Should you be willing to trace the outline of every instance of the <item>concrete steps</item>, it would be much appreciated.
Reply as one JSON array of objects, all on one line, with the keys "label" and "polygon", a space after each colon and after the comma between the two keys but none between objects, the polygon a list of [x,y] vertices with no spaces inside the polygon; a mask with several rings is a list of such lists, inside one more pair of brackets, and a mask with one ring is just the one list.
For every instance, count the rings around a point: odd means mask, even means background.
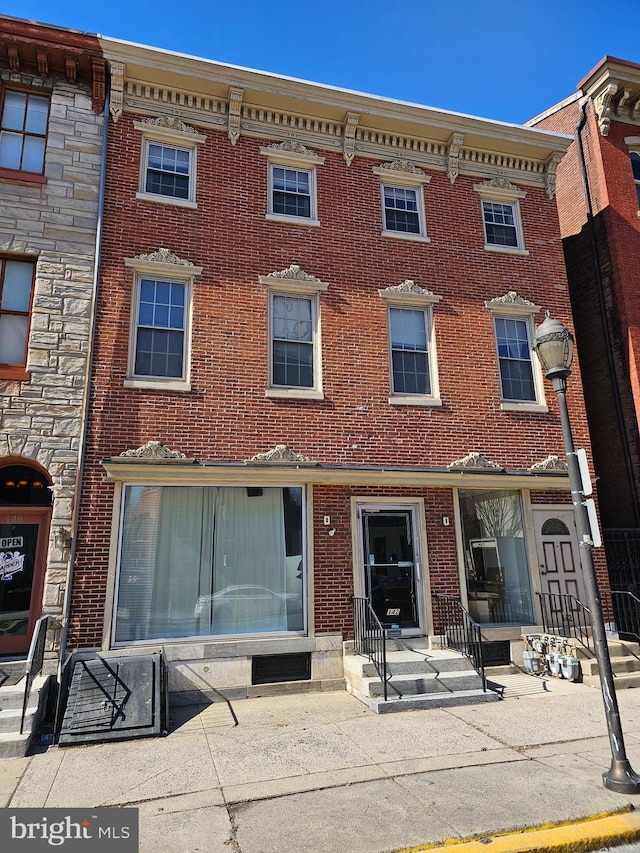
[{"label": "concrete steps", "polygon": [[344,664],[346,685],[349,692],[377,713],[389,713],[413,709],[420,709],[494,701],[500,699],[497,693],[482,690],[481,678],[466,658],[457,652],[446,649],[430,649],[427,638],[388,641],[387,668],[391,676],[388,682],[388,701],[383,700],[384,685],[371,661],[366,657],[353,654],[352,644],[345,644]]},{"label": "concrete steps", "polygon": [[[33,682],[26,712],[22,735],[20,731],[25,684],[24,678],[16,684],[5,682],[0,687],[0,759],[22,757],[27,754],[29,748],[37,733],[45,711],[49,681],[50,677],[40,675]],[[24,672],[24,662],[21,670]],[[3,664],[3,669],[6,673],[6,668]]]},{"label": "concrete steps", "polygon": [[[616,690],[629,688],[640,687],[640,644],[637,643],[612,639],[607,640]],[[580,663],[583,683],[592,686],[599,687],[600,683],[597,660],[591,656],[589,651],[576,643],[576,656]]]}]

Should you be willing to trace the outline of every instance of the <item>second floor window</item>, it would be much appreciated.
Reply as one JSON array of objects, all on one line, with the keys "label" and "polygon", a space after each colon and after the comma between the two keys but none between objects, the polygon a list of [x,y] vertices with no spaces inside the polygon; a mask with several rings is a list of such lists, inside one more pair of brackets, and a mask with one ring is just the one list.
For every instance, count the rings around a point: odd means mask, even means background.
[{"label": "second floor window", "polygon": [[428,336],[426,312],[422,309],[389,307],[392,369],[392,390],[394,394],[410,394],[431,395],[431,390],[428,347]]},{"label": "second floor window", "polygon": [[534,379],[531,354],[531,347],[528,321],[524,319],[496,316],[494,320],[500,375],[502,395],[503,400],[513,402],[536,402],[536,389]]},{"label": "second floor window", "polygon": [[49,110],[49,98],[42,95],[5,89],[2,107],[2,115],[0,131],[0,168],[39,174],[43,174],[44,168],[45,148]]},{"label": "second floor window", "polygon": [[134,376],[179,379],[184,378],[186,283],[152,280],[144,278],[139,281],[139,296],[135,348]]},{"label": "second floor window", "polygon": [[27,348],[34,276],[34,264],[25,260],[0,259],[0,376],[4,368],[25,368]]},{"label": "second floor window", "polygon": [[299,388],[314,388],[315,384],[314,369],[315,297],[272,294],[272,386]]},{"label": "second floor window", "polygon": [[630,156],[636,190],[637,198],[638,202],[638,206],[640,209],[640,153],[636,152],[632,152]]}]

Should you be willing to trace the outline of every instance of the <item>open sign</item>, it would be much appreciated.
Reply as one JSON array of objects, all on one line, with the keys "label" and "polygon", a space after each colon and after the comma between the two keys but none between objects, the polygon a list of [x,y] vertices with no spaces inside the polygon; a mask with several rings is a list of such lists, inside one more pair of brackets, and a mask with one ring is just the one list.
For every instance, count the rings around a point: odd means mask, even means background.
[{"label": "open sign", "polygon": [[5,537],[0,539],[0,549],[20,548],[23,547],[23,537]]}]

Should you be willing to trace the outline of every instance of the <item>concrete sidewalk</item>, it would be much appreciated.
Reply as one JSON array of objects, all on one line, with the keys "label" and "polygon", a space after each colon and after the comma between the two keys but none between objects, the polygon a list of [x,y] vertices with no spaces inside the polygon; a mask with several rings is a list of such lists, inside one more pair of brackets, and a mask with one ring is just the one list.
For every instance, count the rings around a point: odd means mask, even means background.
[{"label": "concrete sidewalk", "polygon": [[[172,709],[171,731],[168,737],[76,747],[47,747],[29,758],[0,762],[0,803],[12,807],[89,807],[126,805],[140,808],[141,853],[192,853],[196,851],[264,853],[375,853],[585,818],[640,805],[640,797],[617,795],[602,788],[601,774],[609,766],[610,754],[600,691],[578,684],[523,676],[507,677],[504,702],[378,716],[346,693],[313,693],[246,700],[233,703],[240,724],[236,728],[225,703]],[[628,756],[637,772],[640,767],[640,690],[622,690],[618,696]],[[543,842],[529,850],[550,848]]]}]

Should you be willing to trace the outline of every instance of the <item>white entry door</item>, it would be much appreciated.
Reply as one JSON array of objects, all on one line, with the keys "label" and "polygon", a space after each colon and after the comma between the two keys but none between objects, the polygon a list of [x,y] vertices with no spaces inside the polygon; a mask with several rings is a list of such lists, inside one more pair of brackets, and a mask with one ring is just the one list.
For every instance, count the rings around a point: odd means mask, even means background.
[{"label": "white entry door", "polygon": [[585,598],[573,510],[535,510],[533,514],[540,574],[541,578],[541,592],[557,595],[571,595],[584,604]]}]

